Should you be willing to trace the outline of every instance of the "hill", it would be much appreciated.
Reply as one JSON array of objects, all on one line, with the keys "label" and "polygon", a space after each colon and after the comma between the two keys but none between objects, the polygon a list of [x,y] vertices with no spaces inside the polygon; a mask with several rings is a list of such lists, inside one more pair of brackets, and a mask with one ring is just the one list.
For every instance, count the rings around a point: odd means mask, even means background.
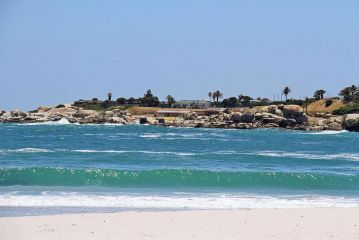
[{"label": "hill", "polygon": [[339,109],[340,108],[344,105],[342,101],[341,100],[333,99],[331,100],[333,101],[331,105],[330,106],[326,106],[326,100],[324,99],[320,99],[322,100],[318,100],[308,105],[307,110],[308,114],[311,115],[315,114],[316,113],[331,113],[335,110]]}]

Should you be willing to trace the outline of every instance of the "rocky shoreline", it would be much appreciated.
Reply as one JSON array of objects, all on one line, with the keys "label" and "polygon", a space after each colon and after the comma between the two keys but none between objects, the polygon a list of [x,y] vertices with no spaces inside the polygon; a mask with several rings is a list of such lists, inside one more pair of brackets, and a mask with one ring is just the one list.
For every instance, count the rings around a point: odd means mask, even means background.
[{"label": "rocky shoreline", "polygon": [[47,108],[49,107],[41,107],[34,111],[29,112],[17,111],[0,111],[0,123],[31,123],[54,122],[64,119],[71,123],[88,124],[102,124],[106,123],[117,124],[144,124],[166,126],[208,128],[254,129],[259,128],[278,128],[296,130],[313,130],[317,131],[330,130],[338,131],[342,130],[355,131],[359,131],[359,114],[348,114],[344,116],[336,116],[329,114],[317,114],[314,116],[309,116],[304,112],[303,108],[297,105],[273,105],[261,107],[249,108],[220,109],[203,111],[192,109],[172,109],[165,111],[158,111],[148,114],[132,114],[127,110],[121,110],[117,109],[109,111],[103,111],[87,110],[71,105],[63,105],[63,107]]}]

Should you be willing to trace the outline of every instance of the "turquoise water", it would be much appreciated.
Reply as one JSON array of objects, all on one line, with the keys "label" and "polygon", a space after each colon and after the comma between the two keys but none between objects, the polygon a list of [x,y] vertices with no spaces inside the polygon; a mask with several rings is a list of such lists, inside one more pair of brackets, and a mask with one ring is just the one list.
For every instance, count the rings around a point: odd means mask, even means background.
[{"label": "turquoise water", "polygon": [[19,212],[36,214],[37,209],[63,211],[101,209],[186,209],[203,208],[228,209],[237,208],[294,207],[359,206],[359,134],[346,132],[311,132],[272,130],[236,130],[214,129],[170,128],[136,125],[108,125],[0,124],[0,216]]}]

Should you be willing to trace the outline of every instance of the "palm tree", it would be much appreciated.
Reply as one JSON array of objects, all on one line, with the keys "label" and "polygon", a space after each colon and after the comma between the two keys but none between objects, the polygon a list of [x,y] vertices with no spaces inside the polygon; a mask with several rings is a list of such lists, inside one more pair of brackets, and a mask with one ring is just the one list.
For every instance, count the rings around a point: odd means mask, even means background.
[{"label": "palm tree", "polygon": [[209,92],[208,95],[210,102],[212,97],[212,92]]},{"label": "palm tree", "polygon": [[112,93],[108,93],[107,97],[108,95],[108,100],[111,101],[112,97]]},{"label": "palm tree", "polygon": [[168,105],[170,106],[176,102],[174,98],[170,95],[169,94],[166,98]]},{"label": "palm tree", "polygon": [[223,92],[222,94],[219,90],[216,90],[216,91],[212,93],[212,97],[217,100],[215,101],[218,102],[220,98],[224,97],[223,96]]},{"label": "palm tree", "polygon": [[283,89],[282,94],[283,95],[284,94],[286,98],[286,102],[287,100],[287,98],[290,93],[291,93],[291,89],[287,86]]}]

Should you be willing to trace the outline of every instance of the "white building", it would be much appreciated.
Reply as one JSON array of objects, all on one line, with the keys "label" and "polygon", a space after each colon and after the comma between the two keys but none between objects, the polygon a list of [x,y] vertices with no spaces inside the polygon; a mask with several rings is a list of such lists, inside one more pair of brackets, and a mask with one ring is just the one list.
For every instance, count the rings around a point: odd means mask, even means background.
[{"label": "white building", "polygon": [[206,109],[210,107],[211,105],[212,104],[208,101],[204,100],[180,100],[173,104],[172,103],[172,107],[176,108],[180,108],[201,109]]}]

